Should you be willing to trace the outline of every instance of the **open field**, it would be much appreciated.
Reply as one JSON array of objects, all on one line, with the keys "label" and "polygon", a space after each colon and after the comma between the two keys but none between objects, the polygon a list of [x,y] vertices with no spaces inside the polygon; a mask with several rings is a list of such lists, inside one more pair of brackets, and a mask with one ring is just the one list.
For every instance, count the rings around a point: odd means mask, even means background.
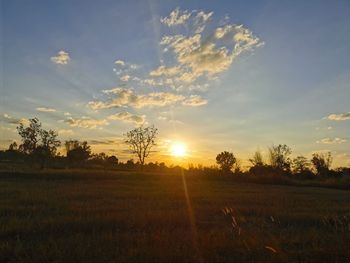
[{"label": "open field", "polygon": [[321,188],[269,185],[240,183],[221,178],[187,177],[184,181],[182,175],[140,175],[136,173],[118,172],[80,171],[29,173],[0,173],[0,262],[7,262],[266,262],[350,262],[350,191]]}]

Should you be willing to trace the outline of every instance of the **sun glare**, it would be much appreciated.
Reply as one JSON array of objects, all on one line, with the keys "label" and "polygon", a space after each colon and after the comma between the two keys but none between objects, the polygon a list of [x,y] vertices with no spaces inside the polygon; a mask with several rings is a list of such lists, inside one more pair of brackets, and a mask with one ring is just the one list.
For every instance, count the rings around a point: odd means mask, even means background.
[{"label": "sun glare", "polygon": [[177,157],[182,157],[186,155],[186,146],[182,143],[174,143],[171,147],[170,152],[171,150],[171,155]]}]

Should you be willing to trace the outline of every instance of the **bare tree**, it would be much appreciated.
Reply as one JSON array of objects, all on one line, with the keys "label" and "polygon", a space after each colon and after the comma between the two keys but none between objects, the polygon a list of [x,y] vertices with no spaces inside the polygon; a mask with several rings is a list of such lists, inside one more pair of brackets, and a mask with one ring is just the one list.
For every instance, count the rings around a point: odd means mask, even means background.
[{"label": "bare tree", "polygon": [[155,140],[158,131],[154,126],[146,127],[141,126],[139,127],[134,129],[130,131],[126,134],[126,141],[125,141],[129,146],[131,149],[133,154],[136,154],[138,158],[141,165],[144,165],[145,160],[149,155],[151,151],[151,148],[156,145]]}]

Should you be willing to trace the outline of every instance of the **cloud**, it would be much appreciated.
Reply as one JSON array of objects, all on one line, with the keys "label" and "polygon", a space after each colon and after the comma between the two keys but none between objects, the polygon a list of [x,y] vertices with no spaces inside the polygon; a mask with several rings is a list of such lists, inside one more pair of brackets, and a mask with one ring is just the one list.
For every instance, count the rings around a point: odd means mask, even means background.
[{"label": "cloud", "polygon": [[130,75],[126,74],[127,75],[122,75],[124,76],[120,77],[120,80],[125,82],[129,81],[130,77],[131,79]]},{"label": "cloud", "polygon": [[125,66],[125,62],[121,60],[116,60],[115,63],[116,65]]},{"label": "cloud", "polygon": [[350,120],[350,112],[346,113],[338,114],[330,114],[327,118],[330,120],[341,121]]},{"label": "cloud", "polygon": [[108,117],[109,120],[120,120],[125,122],[129,122],[137,125],[139,124],[143,124],[145,121],[145,117],[144,115],[140,116],[134,115],[128,112],[124,111],[124,112],[117,113]]},{"label": "cloud", "polygon": [[[147,88],[152,87],[153,92],[140,94],[136,92],[131,88],[125,88],[126,83],[121,87],[103,91],[106,97],[101,99],[89,102],[87,106],[94,110],[117,108],[130,108],[161,107],[174,105],[191,106],[202,106],[208,104],[207,100],[198,95],[189,93],[204,92],[209,88],[211,83],[219,78],[220,74],[226,71],[243,52],[250,52],[264,43],[248,28],[242,25],[232,24],[226,19],[218,25],[209,23],[215,22],[213,18],[213,12],[207,12],[200,10],[181,10],[177,8],[167,16],[160,19],[162,24],[171,27],[184,25],[176,28],[176,33],[162,36],[160,43],[165,54],[161,56],[160,64],[148,71],[137,71],[138,66],[121,60],[116,60],[114,71],[120,78],[120,80],[126,82],[136,88]],[[122,115],[118,115],[114,118],[120,119]],[[125,113],[126,118],[131,116]],[[169,92],[170,88],[175,92]],[[167,31],[174,32],[168,29]]]},{"label": "cloud", "polygon": [[156,69],[150,72],[150,76],[157,76],[157,77],[161,76],[165,76],[170,77],[176,75],[181,72],[180,66],[170,67],[161,66]]},{"label": "cloud", "polygon": [[154,92],[147,94],[138,95],[132,90],[118,87],[113,89],[102,91],[107,94],[112,94],[113,98],[106,101],[93,101],[88,103],[88,106],[94,110],[111,108],[128,107],[140,108],[147,107],[160,107],[174,104],[185,99],[185,96],[167,92]]},{"label": "cloud", "polygon": [[182,102],[183,105],[196,107],[199,106],[205,105],[209,102],[207,100],[202,98],[201,96],[195,95],[191,95],[190,97]]},{"label": "cloud", "polygon": [[64,112],[64,116],[71,116],[71,113],[67,112]]},{"label": "cloud", "polygon": [[57,55],[50,58],[53,63],[58,64],[64,65],[68,64],[69,60],[70,62],[70,57],[68,53],[62,50],[60,51],[59,51]]},{"label": "cloud", "polygon": [[104,119],[100,120],[92,119],[88,117],[83,117],[79,119],[76,119],[72,117],[68,117],[65,121],[67,123],[71,126],[73,127],[77,127],[91,129],[95,129],[101,126],[105,126],[110,124]]},{"label": "cloud", "polygon": [[0,116],[0,121],[3,122],[10,124],[13,124],[18,125],[22,123],[22,124],[26,125],[30,122],[28,120],[23,118],[19,119],[20,118],[15,118],[5,113],[1,115]]},{"label": "cloud", "polygon": [[341,144],[346,142],[347,140],[336,137],[337,138],[325,138],[319,141],[317,141],[317,143],[324,144]]},{"label": "cloud", "polygon": [[[228,24],[204,32],[205,27],[211,20],[213,12],[206,13],[202,11],[193,11],[186,14],[195,14],[191,20],[188,16],[189,21],[188,25],[194,33],[190,34],[184,34],[166,35],[161,38],[160,45],[164,46],[164,51],[173,53],[177,64],[170,67],[162,66],[157,69],[153,73],[160,69],[174,68],[178,71],[172,75],[177,82],[184,82],[188,84],[192,84],[200,77],[207,77],[209,80],[228,69],[238,55],[244,52],[251,51],[264,44],[264,43],[247,28],[242,25]],[[178,8],[171,13],[170,17],[176,18],[180,15]]]},{"label": "cloud", "polygon": [[173,26],[185,24],[186,21],[190,18],[191,14],[192,13],[187,10],[181,11],[178,6],[177,8],[170,13],[168,17],[160,18],[160,22],[170,27]]},{"label": "cloud", "polygon": [[35,109],[38,111],[43,112],[56,112],[56,109],[53,108],[39,107]]},{"label": "cloud", "polygon": [[211,18],[213,14],[213,12],[206,13],[203,11],[201,11],[197,13],[194,19],[194,23],[196,28],[195,33],[200,33],[204,30],[206,25]]}]

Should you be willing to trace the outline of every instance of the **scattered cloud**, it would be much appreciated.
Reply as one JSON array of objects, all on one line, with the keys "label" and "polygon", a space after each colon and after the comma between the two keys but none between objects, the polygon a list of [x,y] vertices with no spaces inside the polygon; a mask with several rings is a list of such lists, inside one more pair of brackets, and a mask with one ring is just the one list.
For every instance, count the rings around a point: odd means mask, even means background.
[{"label": "scattered cloud", "polygon": [[125,76],[124,74],[121,78],[120,76],[120,80],[125,82],[129,81],[129,80],[131,76],[127,74]]},{"label": "scattered cloud", "polygon": [[128,112],[124,111],[124,112],[117,113],[108,117],[109,120],[120,120],[125,122],[129,122],[134,124],[137,125],[143,124],[145,121],[145,117],[143,114],[142,116],[134,115]]},{"label": "scattered cloud", "polygon": [[56,109],[52,108],[42,107],[37,107],[36,110],[40,112],[56,112]]},{"label": "scattered cloud", "polygon": [[173,26],[185,24],[186,21],[190,18],[191,14],[192,13],[186,10],[182,11],[178,7],[170,13],[168,17],[163,17],[160,19],[161,23],[162,23],[170,27]]},{"label": "scattered cloud", "polygon": [[341,144],[346,142],[347,140],[336,137],[337,138],[324,138],[318,141],[317,142],[317,143],[324,144]]},{"label": "scattered cloud", "polygon": [[127,89],[118,87],[110,90],[104,90],[103,92],[112,96],[114,96],[108,100],[104,101],[92,101],[87,104],[91,109],[95,110],[112,108],[131,107],[135,108],[154,107],[162,107],[176,104],[177,103],[182,102],[183,105],[190,106],[201,106],[207,104],[207,100],[204,99],[197,95],[191,95],[190,97],[186,97],[182,95],[168,92],[153,92],[146,94],[137,94],[131,89]]},{"label": "scattered cloud", "polygon": [[350,112],[346,113],[338,114],[330,114],[327,118],[330,120],[341,121],[350,120]]},{"label": "scattered cloud", "polygon": [[65,121],[67,123],[71,126],[73,127],[77,127],[91,129],[101,128],[101,126],[104,126],[109,125],[108,121],[104,119],[100,120],[93,119],[88,117],[83,117],[79,119],[77,119],[72,117],[68,117]]},{"label": "scattered cloud", "polygon": [[[135,108],[135,109],[176,105],[197,107],[205,105],[209,102],[194,92],[206,92],[213,82],[218,80],[220,74],[227,70],[241,53],[252,51],[263,44],[259,37],[255,36],[251,30],[244,26],[230,23],[228,18],[215,25],[214,13],[201,10],[182,10],[176,7],[168,16],[160,18],[160,22],[167,27],[176,27],[176,33],[163,35],[159,43],[165,53],[162,57],[160,64],[152,69],[139,71],[139,66],[119,59],[115,61],[115,66],[113,70],[121,82],[121,86],[110,90],[104,90],[105,97],[88,103],[88,107],[94,110],[117,108]],[[140,116],[136,116],[126,111],[109,116],[108,120],[114,119],[136,123],[140,123],[145,120]],[[133,88],[152,88],[154,92],[146,92],[142,94],[135,92]],[[174,32],[174,30],[167,30],[167,32]],[[130,88],[125,87],[130,84]]]},{"label": "scattered cloud", "polygon": [[59,51],[57,55],[50,58],[53,63],[58,64],[64,65],[68,64],[69,60],[70,62],[70,57],[68,53],[62,50],[60,51]]},{"label": "scattered cloud", "polygon": [[202,98],[201,96],[195,95],[191,95],[190,97],[182,102],[183,105],[196,107],[199,106],[205,105],[209,102],[207,100]]},{"label": "scattered cloud", "polygon": [[6,113],[5,113],[1,115],[0,116],[0,122],[4,122],[9,124],[13,124],[17,125],[21,124],[21,123],[25,125],[29,123],[30,122],[26,119],[24,118],[18,119],[20,118],[15,118]]},{"label": "scattered cloud", "polygon": [[64,116],[71,116],[71,113],[67,112],[64,112]]},{"label": "scattered cloud", "polygon": [[196,15],[194,19],[194,23],[195,27],[196,28],[195,33],[202,33],[200,32],[204,31],[206,25],[209,21],[211,18],[213,14],[213,12],[206,13],[203,11],[199,11]]},{"label": "scattered cloud", "polygon": [[165,76],[170,77],[178,74],[181,70],[179,66],[171,67],[170,67],[161,66],[156,69],[151,71],[150,74],[150,76],[154,76],[158,77],[161,76]]},{"label": "scattered cloud", "polygon": [[116,60],[115,63],[116,65],[125,66],[125,62],[122,60]]}]

